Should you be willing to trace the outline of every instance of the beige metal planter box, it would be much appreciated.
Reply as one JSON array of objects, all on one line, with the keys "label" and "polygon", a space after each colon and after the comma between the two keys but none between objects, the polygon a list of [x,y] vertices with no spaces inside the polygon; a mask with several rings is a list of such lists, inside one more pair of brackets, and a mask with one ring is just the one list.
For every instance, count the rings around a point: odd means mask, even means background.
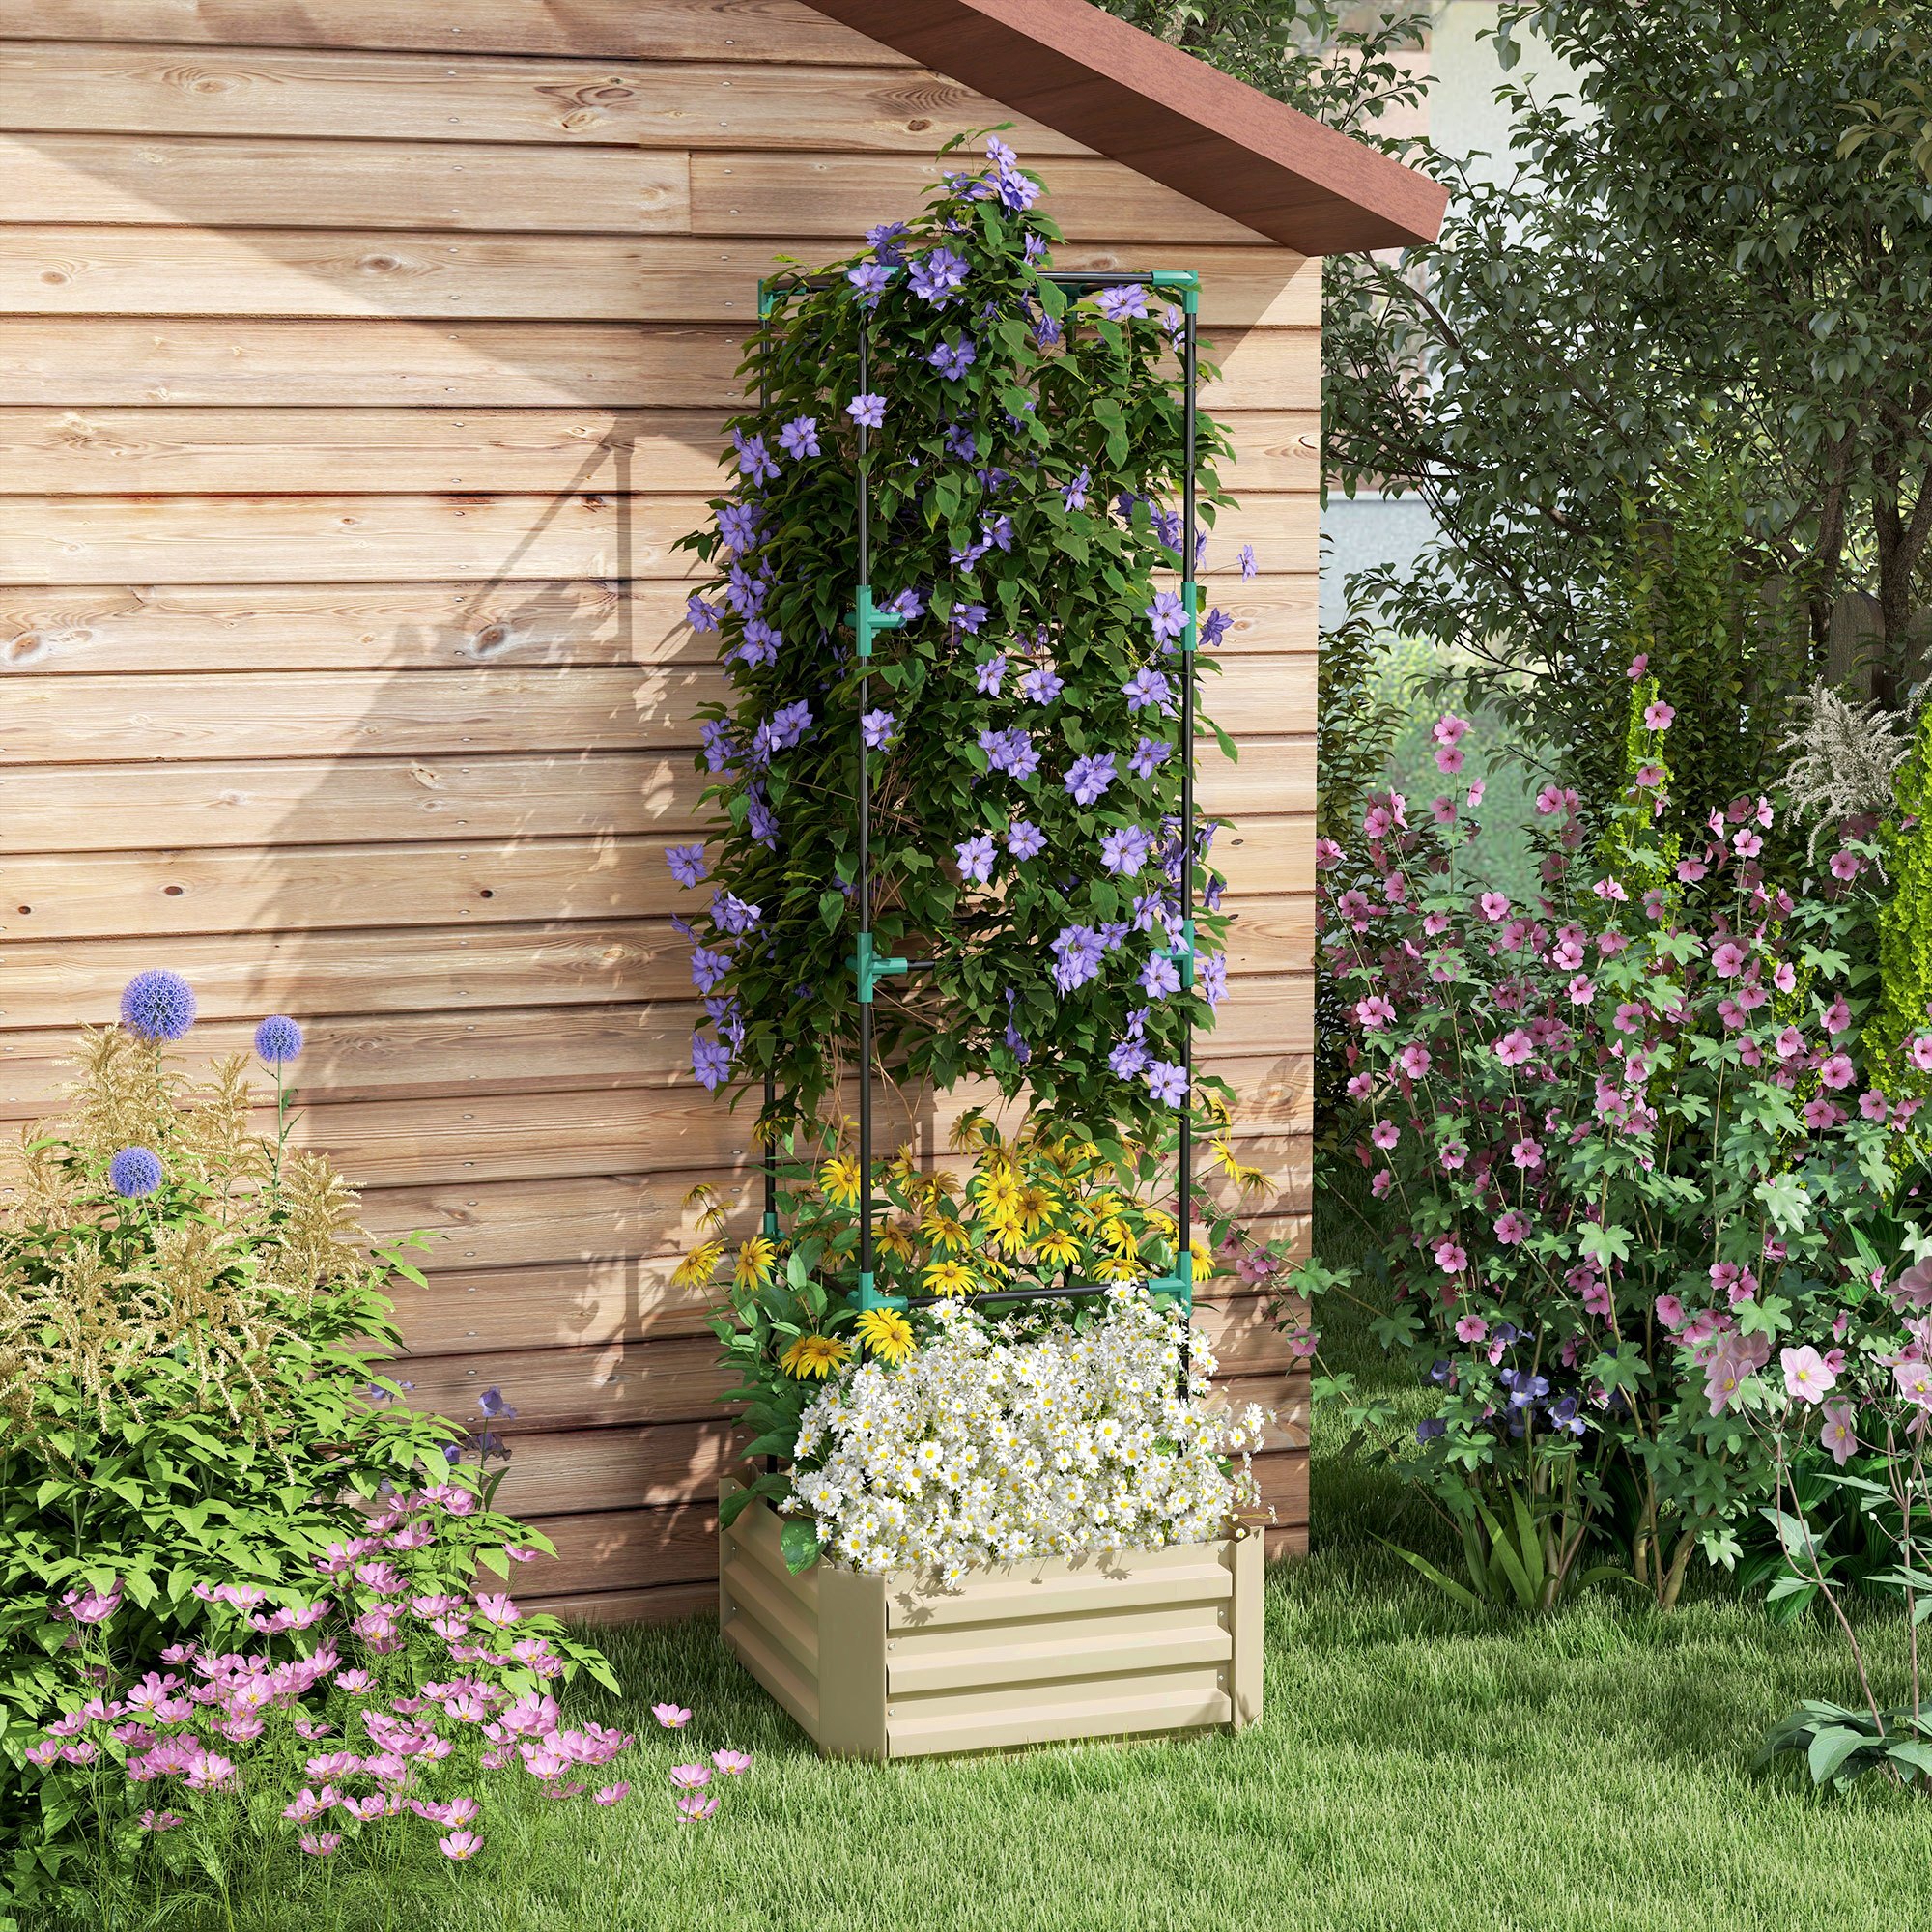
[{"label": "beige metal planter box", "polygon": [[819,1565],[796,1577],[788,1573],[780,1548],[780,1518],[760,1501],[721,1533],[721,1627],[738,1659],[829,1755],[895,1758],[1081,1739],[1247,1725],[1262,1713],[1263,1538],[1258,1532],[1157,1550],[983,1566],[953,1592],[930,1591],[909,1571],[866,1576]]}]

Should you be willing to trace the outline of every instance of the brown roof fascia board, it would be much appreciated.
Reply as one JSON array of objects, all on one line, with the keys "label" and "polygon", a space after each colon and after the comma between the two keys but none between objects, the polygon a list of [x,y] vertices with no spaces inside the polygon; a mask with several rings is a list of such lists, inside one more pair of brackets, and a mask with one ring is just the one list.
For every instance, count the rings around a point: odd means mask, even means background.
[{"label": "brown roof fascia board", "polygon": [[1081,0],[810,0],[816,10],[1306,256],[1407,245],[1435,240],[1448,196],[1445,187]]}]

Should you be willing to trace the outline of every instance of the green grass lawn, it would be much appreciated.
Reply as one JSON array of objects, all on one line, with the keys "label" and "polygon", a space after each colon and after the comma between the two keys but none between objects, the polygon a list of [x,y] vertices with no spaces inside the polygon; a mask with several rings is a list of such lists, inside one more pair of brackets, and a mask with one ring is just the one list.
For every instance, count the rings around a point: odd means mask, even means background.
[{"label": "green grass lawn", "polygon": [[[1583,1932],[1757,1927],[1905,1930],[1932,1918],[1932,1805],[1877,1789],[1821,1804],[1793,1771],[1749,1768],[1762,1730],[1801,1696],[1852,1691],[1840,1652],[1821,1625],[1782,1632],[1714,1585],[1666,1617],[1597,1593],[1543,1622],[1476,1622],[1444,1603],[1375,1541],[1427,1539],[1427,1515],[1385,1479],[1339,1458],[1318,1432],[1311,1558],[1270,1577],[1265,1719],[1239,1738],[1045,1749],[975,1761],[827,1765],[730,1661],[706,1624],[617,1634],[608,1645],[629,1690],[622,1718],[654,1752],[633,1797],[615,1810],[490,1801],[485,1860],[456,1870],[434,1856],[378,1881],[309,1866],[300,1889],[235,1899],[235,1926],[306,1932],[656,1932],[656,1928],[872,1928],[872,1932],[1159,1932],[1159,1928]],[[655,1777],[670,1761],[647,1707],[666,1696],[696,1708],[685,1755],[729,1745],[755,1756],[711,1826],[677,1827]],[[224,1919],[175,1910],[154,1922],[200,1931]]]}]

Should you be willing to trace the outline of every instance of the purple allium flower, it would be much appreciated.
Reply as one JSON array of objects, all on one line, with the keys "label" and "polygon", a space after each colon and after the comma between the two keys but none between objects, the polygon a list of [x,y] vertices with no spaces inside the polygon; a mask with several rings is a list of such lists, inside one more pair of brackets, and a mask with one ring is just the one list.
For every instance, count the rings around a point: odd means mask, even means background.
[{"label": "purple allium flower", "polygon": [[1046,843],[1044,836],[1037,826],[1023,818],[1016,818],[1009,824],[1007,835],[1008,851],[1015,858],[1023,861],[1032,859],[1044,850]]},{"label": "purple allium flower", "polygon": [[1064,507],[1069,511],[1086,508],[1089,484],[1091,480],[1091,468],[1083,467],[1076,476],[1062,488]]},{"label": "purple allium flower", "polygon": [[1200,643],[1212,649],[1221,643],[1231,629],[1233,620],[1230,615],[1216,607],[1210,610],[1200,625],[1198,636]]},{"label": "purple allium flower", "polygon": [[783,750],[798,744],[813,721],[808,701],[800,699],[776,711],[770,722],[772,742],[776,749]]},{"label": "purple allium flower", "polygon": [[738,937],[755,926],[761,922],[761,906],[745,902],[731,892],[720,890],[715,892],[710,911],[713,923],[721,930]]},{"label": "purple allium flower", "polygon": [[766,448],[762,436],[746,437],[741,431],[734,430],[731,436],[737,452],[739,471],[753,484],[776,478],[780,474],[779,467]]},{"label": "purple allium flower", "polygon": [[1052,948],[1056,962],[1052,972],[1055,983],[1064,992],[1069,992],[1097,977],[1105,949],[1100,935],[1092,928],[1084,925],[1067,925],[1054,940]]},{"label": "purple allium flower", "polygon": [[253,1042],[256,1053],[267,1065],[275,1066],[296,1060],[301,1053],[304,1041],[301,1028],[291,1018],[284,1015],[270,1015],[259,1023],[254,1034]]},{"label": "purple allium flower", "polygon": [[742,554],[755,548],[762,512],[758,505],[734,502],[726,504],[718,511],[717,526],[721,538],[731,550]]},{"label": "purple allium flower", "polygon": [[1019,681],[1018,688],[1020,695],[1034,703],[1044,705],[1053,701],[1065,688],[1064,681],[1051,668],[1037,668],[1028,671]]},{"label": "purple allium flower", "polygon": [[861,264],[846,271],[846,277],[868,307],[874,305],[891,281],[893,265],[882,262]]},{"label": "purple allium flower", "polygon": [[903,259],[895,244],[898,240],[909,232],[908,224],[895,220],[877,224],[866,232],[866,241],[873,249],[881,262],[894,266],[898,266]]},{"label": "purple allium flower", "polygon": [[1139,977],[1139,983],[1151,1000],[1163,999],[1180,989],[1180,980],[1176,961],[1164,953],[1155,953],[1150,958]]},{"label": "purple allium flower", "polygon": [[1111,875],[1136,876],[1148,858],[1152,843],[1147,833],[1136,826],[1113,830],[1103,836],[1101,849],[1103,866]]},{"label": "purple allium flower", "polygon": [[518,1410],[504,1400],[499,1389],[493,1386],[483,1391],[478,1399],[478,1406],[482,1415],[491,1420],[515,1420]]},{"label": "purple allium flower", "polygon": [[886,402],[883,395],[868,392],[855,396],[846,407],[846,412],[854,422],[864,427],[874,429],[882,427]]},{"label": "purple allium flower", "polygon": [[1102,290],[1096,298],[1096,307],[1103,318],[1116,322],[1146,318],[1148,313],[1146,290],[1138,284],[1117,286]]},{"label": "purple allium flower", "polygon": [[863,743],[870,750],[882,750],[891,738],[895,728],[895,715],[892,710],[876,709],[861,715]]},{"label": "purple allium flower", "polygon": [[976,672],[976,681],[979,692],[983,695],[1001,696],[1003,680],[1008,665],[1007,653],[1001,652],[979,664]]},{"label": "purple allium flower", "polygon": [[1155,1060],[1148,1066],[1144,1076],[1152,1098],[1158,1103],[1178,1107],[1187,1098],[1187,1075],[1180,1065]]},{"label": "purple allium flower", "polygon": [[669,847],[667,852],[667,862],[678,884],[685,889],[693,888],[708,875],[704,855],[704,845],[699,842]]},{"label": "purple allium flower", "polygon": [[951,621],[957,631],[966,635],[977,635],[985,619],[987,609],[984,605],[976,603],[954,603],[950,614]]},{"label": "purple allium flower", "polygon": [[780,433],[780,444],[786,454],[794,458],[820,455],[816,417],[801,415],[785,423]]},{"label": "purple allium flower", "polygon": [[136,975],[123,990],[120,1010],[123,1025],[137,1037],[154,1043],[178,1041],[193,1026],[197,1009],[195,997],[185,979],[169,969],[151,969]]},{"label": "purple allium flower", "polygon": [[976,345],[969,335],[952,344],[941,342],[933,347],[926,359],[948,381],[960,381],[977,358]]},{"label": "purple allium flower", "polygon": [[943,303],[949,299],[952,292],[963,284],[969,270],[967,261],[942,244],[914,262],[910,270],[910,283],[914,293],[928,302]]},{"label": "purple allium flower", "polygon": [[115,1194],[124,1199],[140,1199],[154,1193],[161,1184],[163,1171],[161,1162],[155,1152],[143,1147],[127,1147],[115,1153],[109,1164],[108,1174],[109,1183]]},{"label": "purple allium flower", "polygon": [[697,1034],[692,1036],[692,1064],[695,1076],[708,1091],[714,1093],[730,1078],[732,1056],[727,1048]]},{"label": "purple allium flower", "polygon": [[701,633],[709,633],[718,631],[721,612],[720,607],[708,601],[696,593],[690,593],[686,609],[687,622],[693,630]]},{"label": "purple allium flower", "polygon": [[730,955],[723,951],[697,946],[694,951],[691,969],[693,981],[700,993],[709,993],[720,983],[729,970],[731,962]]},{"label": "purple allium flower", "polygon": [[984,883],[990,880],[995,858],[995,849],[992,838],[982,833],[957,844],[955,852],[962,877],[969,881]]},{"label": "purple allium flower", "polygon": [[1135,1077],[1144,1070],[1149,1058],[1147,1050],[1139,1040],[1130,1037],[1122,1040],[1110,1051],[1108,1064],[1111,1070],[1117,1077],[1127,1079]]},{"label": "purple allium flower", "polygon": [[1186,612],[1180,598],[1172,592],[1162,591],[1156,594],[1152,603],[1143,611],[1157,639],[1166,641],[1180,637],[1185,630]]},{"label": "purple allium flower", "polygon": [[1128,764],[1129,771],[1136,777],[1144,780],[1151,777],[1155,769],[1165,762],[1172,753],[1172,746],[1164,741],[1158,741],[1143,735],[1139,739]]},{"label": "purple allium flower", "polygon": [[1172,706],[1173,688],[1166,674],[1151,667],[1144,667],[1122,687],[1130,713],[1151,708],[1166,711]]},{"label": "purple allium flower", "polygon": [[1252,544],[1244,544],[1239,554],[1240,574],[1244,582],[1251,580],[1258,574],[1258,567],[1254,550]]},{"label": "purple allium flower", "polygon": [[1079,805],[1088,806],[1096,802],[1112,783],[1116,775],[1113,753],[1079,757],[1069,768],[1065,781],[1065,788]]}]

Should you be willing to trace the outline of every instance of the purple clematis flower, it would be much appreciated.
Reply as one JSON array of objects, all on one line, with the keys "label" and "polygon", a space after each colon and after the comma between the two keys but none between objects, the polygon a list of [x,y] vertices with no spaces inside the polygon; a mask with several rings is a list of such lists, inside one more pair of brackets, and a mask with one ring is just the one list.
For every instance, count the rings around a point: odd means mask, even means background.
[{"label": "purple clematis flower", "polygon": [[846,407],[846,412],[855,423],[867,428],[875,429],[882,427],[886,402],[882,395],[868,392],[855,396]]},{"label": "purple clematis flower", "polygon": [[1153,601],[1144,611],[1157,639],[1164,641],[1180,637],[1185,630],[1186,611],[1179,597],[1171,592],[1161,591],[1156,594]]},{"label": "purple clematis flower", "polygon": [[957,844],[955,852],[962,877],[967,880],[981,883],[990,881],[995,856],[994,842],[990,835],[980,834]]},{"label": "purple clematis flower", "polygon": [[731,1076],[732,1056],[728,1048],[695,1033],[692,1038],[692,1061],[695,1076],[708,1091],[714,1093]]},{"label": "purple clematis flower", "polygon": [[1128,701],[1129,713],[1151,708],[1165,711],[1172,706],[1173,689],[1169,679],[1164,673],[1151,667],[1145,667],[1122,686],[1122,692]]},{"label": "purple clematis flower", "polygon": [[914,293],[928,302],[943,304],[967,277],[969,266],[966,260],[942,244],[911,264],[910,283]]},{"label": "purple clematis flower", "polygon": [[1062,930],[1053,943],[1055,961],[1053,976],[1056,985],[1064,992],[1069,992],[1097,977],[1105,950],[1101,936],[1092,928],[1082,925],[1068,925]]},{"label": "purple clematis flower", "polygon": [[1153,1099],[1160,1104],[1179,1107],[1187,1098],[1187,1078],[1184,1068],[1175,1063],[1153,1061],[1146,1070],[1144,1077]]},{"label": "purple clematis flower", "polygon": [[708,875],[702,842],[669,847],[666,855],[668,866],[679,885],[687,889],[694,888]]},{"label": "purple clematis flower", "polygon": [[895,714],[889,709],[876,709],[863,714],[861,721],[864,742],[868,750],[882,750],[892,736],[895,726]]},{"label": "purple clematis flower", "polygon": [[1037,668],[1027,672],[1019,681],[1018,688],[1020,695],[1032,702],[1044,705],[1053,701],[1065,688],[1064,680],[1051,668]]},{"label": "purple clematis flower", "polygon": [[939,343],[930,351],[926,359],[948,381],[961,381],[970,366],[977,360],[977,349],[971,337],[963,337],[954,344]]},{"label": "purple clematis flower", "polygon": [[1148,313],[1146,289],[1136,283],[1108,288],[1101,291],[1095,299],[1097,309],[1103,318],[1115,322],[1147,318]]},{"label": "purple clematis flower", "polygon": [[892,279],[893,265],[882,262],[861,264],[846,271],[846,278],[858,293],[867,307],[874,306]]},{"label": "purple clematis flower", "polygon": [[1180,980],[1178,966],[1174,960],[1162,953],[1156,953],[1150,958],[1139,977],[1139,982],[1151,999],[1162,999],[1179,990]]},{"label": "purple clematis flower", "polygon": [[976,674],[977,689],[983,695],[1001,696],[1004,676],[1008,666],[1008,655],[1003,652],[978,664]]},{"label": "purple clematis flower", "polygon": [[1139,739],[1128,764],[1129,771],[1136,777],[1144,780],[1151,777],[1155,769],[1165,762],[1172,753],[1172,746],[1164,741],[1158,741],[1143,735]]},{"label": "purple clematis flower", "polygon": [[1007,836],[1008,850],[1015,858],[1023,861],[1032,859],[1045,849],[1046,838],[1037,827],[1024,818],[1015,818],[1009,825]]},{"label": "purple clematis flower", "polygon": [[1151,847],[1151,841],[1146,832],[1136,826],[1112,830],[1103,836],[1101,846],[1102,863],[1108,873],[1118,876],[1136,876],[1146,862]]},{"label": "purple clematis flower", "polygon": [[792,458],[820,455],[816,417],[801,415],[785,423],[780,433],[780,445]]},{"label": "purple clematis flower", "polygon": [[1094,805],[1104,793],[1116,777],[1114,754],[1107,753],[1077,758],[1068,770],[1065,781],[1065,787],[1079,806]]}]

